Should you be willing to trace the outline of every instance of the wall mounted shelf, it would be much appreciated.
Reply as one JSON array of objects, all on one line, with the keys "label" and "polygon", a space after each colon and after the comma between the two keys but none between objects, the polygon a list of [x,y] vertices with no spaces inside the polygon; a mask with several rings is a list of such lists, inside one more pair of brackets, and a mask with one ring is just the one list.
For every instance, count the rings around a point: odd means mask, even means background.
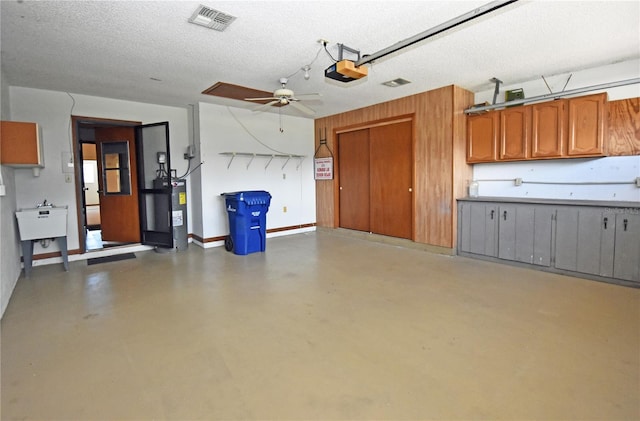
[{"label": "wall mounted shelf", "polygon": [[280,169],[284,169],[288,163],[292,158],[298,159],[298,165],[296,166],[296,170],[299,169],[301,164],[305,157],[304,155],[286,154],[266,154],[256,153],[234,152],[223,152],[219,154],[225,156],[231,157],[226,169],[229,169],[235,157],[240,157],[249,158],[246,168],[248,169],[255,158],[267,158],[268,160],[264,168],[267,169],[275,157],[276,158],[285,158],[286,160]]}]

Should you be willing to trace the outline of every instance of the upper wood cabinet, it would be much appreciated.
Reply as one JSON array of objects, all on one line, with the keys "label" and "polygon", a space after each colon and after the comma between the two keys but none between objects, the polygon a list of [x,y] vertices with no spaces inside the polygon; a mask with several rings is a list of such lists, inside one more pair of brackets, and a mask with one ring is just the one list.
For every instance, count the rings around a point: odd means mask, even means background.
[{"label": "upper wood cabinet", "polygon": [[606,152],[608,156],[621,156],[640,155],[640,97],[611,101],[607,102],[608,113],[607,128],[605,135]]},{"label": "upper wood cabinet", "polygon": [[556,100],[549,102],[541,103],[532,105],[532,146],[531,157],[535,159],[548,158],[558,158],[563,157],[566,133],[566,100]]},{"label": "upper wood cabinet", "polygon": [[471,163],[528,160],[606,156],[605,142],[607,127],[607,93],[567,99],[560,99],[531,105],[510,107],[499,111],[491,111],[481,114],[468,116],[468,145],[467,162]]},{"label": "upper wood cabinet", "polygon": [[603,93],[583,97],[573,98],[568,101],[568,135],[567,156],[590,156],[594,155],[599,156],[605,154],[604,139],[605,126],[607,93]]},{"label": "upper wood cabinet", "polygon": [[487,113],[469,116],[467,124],[467,133],[468,137],[467,150],[467,162],[471,163],[490,162],[497,160],[497,153],[498,125],[500,112],[496,111],[492,111]]},{"label": "upper wood cabinet", "polygon": [[529,153],[531,133],[531,106],[525,106],[523,107],[515,107],[506,109],[500,112],[500,149],[499,160],[525,159],[529,157]]},{"label": "upper wood cabinet", "polygon": [[0,124],[0,163],[7,166],[24,167],[43,167],[42,151],[37,124],[28,122],[2,121]]}]

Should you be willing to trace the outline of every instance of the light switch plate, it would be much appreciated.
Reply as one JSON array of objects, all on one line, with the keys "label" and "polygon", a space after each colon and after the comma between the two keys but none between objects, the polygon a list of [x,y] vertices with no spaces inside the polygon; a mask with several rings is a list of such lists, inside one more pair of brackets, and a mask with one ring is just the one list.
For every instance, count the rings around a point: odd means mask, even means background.
[{"label": "light switch plate", "polygon": [[68,152],[61,152],[61,156],[62,172],[66,174],[70,173],[73,174],[75,166],[74,164],[73,157],[72,153]]},{"label": "light switch plate", "polygon": [[0,196],[5,196],[6,194],[6,189],[5,185],[0,185]]}]

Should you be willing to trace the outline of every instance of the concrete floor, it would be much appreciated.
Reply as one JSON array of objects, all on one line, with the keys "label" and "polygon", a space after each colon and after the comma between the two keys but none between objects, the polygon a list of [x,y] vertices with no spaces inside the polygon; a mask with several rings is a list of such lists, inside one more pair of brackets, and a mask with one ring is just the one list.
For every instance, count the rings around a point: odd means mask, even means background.
[{"label": "concrete floor", "polygon": [[34,267],[31,279],[20,279],[1,324],[1,419],[80,420],[158,420],[162,419],[289,420],[471,420],[475,419],[542,420],[640,420],[640,290],[631,288],[373,242],[324,231],[269,239],[266,252],[237,257],[220,247],[206,250],[191,245],[187,251],[175,254],[137,253],[137,259],[87,266],[84,261],[71,262],[69,273],[59,265]]}]

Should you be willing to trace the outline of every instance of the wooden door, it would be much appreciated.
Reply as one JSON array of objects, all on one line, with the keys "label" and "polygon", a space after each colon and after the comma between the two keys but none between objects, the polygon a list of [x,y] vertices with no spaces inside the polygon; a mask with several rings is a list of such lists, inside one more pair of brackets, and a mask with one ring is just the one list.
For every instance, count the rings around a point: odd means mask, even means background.
[{"label": "wooden door", "polygon": [[467,122],[467,162],[471,163],[480,162],[491,162],[497,160],[497,145],[499,125],[499,112],[492,111],[484,114],[474,115],[469,116]]},{"label": "wooden door", "polygon": [[370,195],[369,188],[370,182],[369,129],[364,129],[340,134],[338,138],[339,180],[339,226],[348,229],[370,232]]},{"label": "wooden door", "polygon": [[532,105],[532,158],[557,158],[562,156],[564,152],[566,117],[566,100],[557,100],[538,104]]},{"label": "wooden door", "polygon": [[95,133],[98,156],[98,178],[100,198],[100,214],[102,237],[103,241],[126,242],[140,242],[140,231],[137,182],[135,136],[133,127],[114,127],[112,128],[96,128]]},{"label": "wooden door", "polygon": [[501,111],[500,116],[500,160],[525,159],[529,156],[529,150],[531,131],[531,107],[515,107]]},{"label": "wooden door", "polygon": [[370,224],[371,232],[400,238],[413,239],[412,196],[413,183],[412,168],[413,159],[412,146],[412,120],[398,123],[375,127],[369,129],[370,157]]},{"label": "wooden door", "polygon": [[604,154],[604,140],[606,93],[598,94],[569,99],[568,104],[568,144],[567,155],[572,156],[600,156]]}]

